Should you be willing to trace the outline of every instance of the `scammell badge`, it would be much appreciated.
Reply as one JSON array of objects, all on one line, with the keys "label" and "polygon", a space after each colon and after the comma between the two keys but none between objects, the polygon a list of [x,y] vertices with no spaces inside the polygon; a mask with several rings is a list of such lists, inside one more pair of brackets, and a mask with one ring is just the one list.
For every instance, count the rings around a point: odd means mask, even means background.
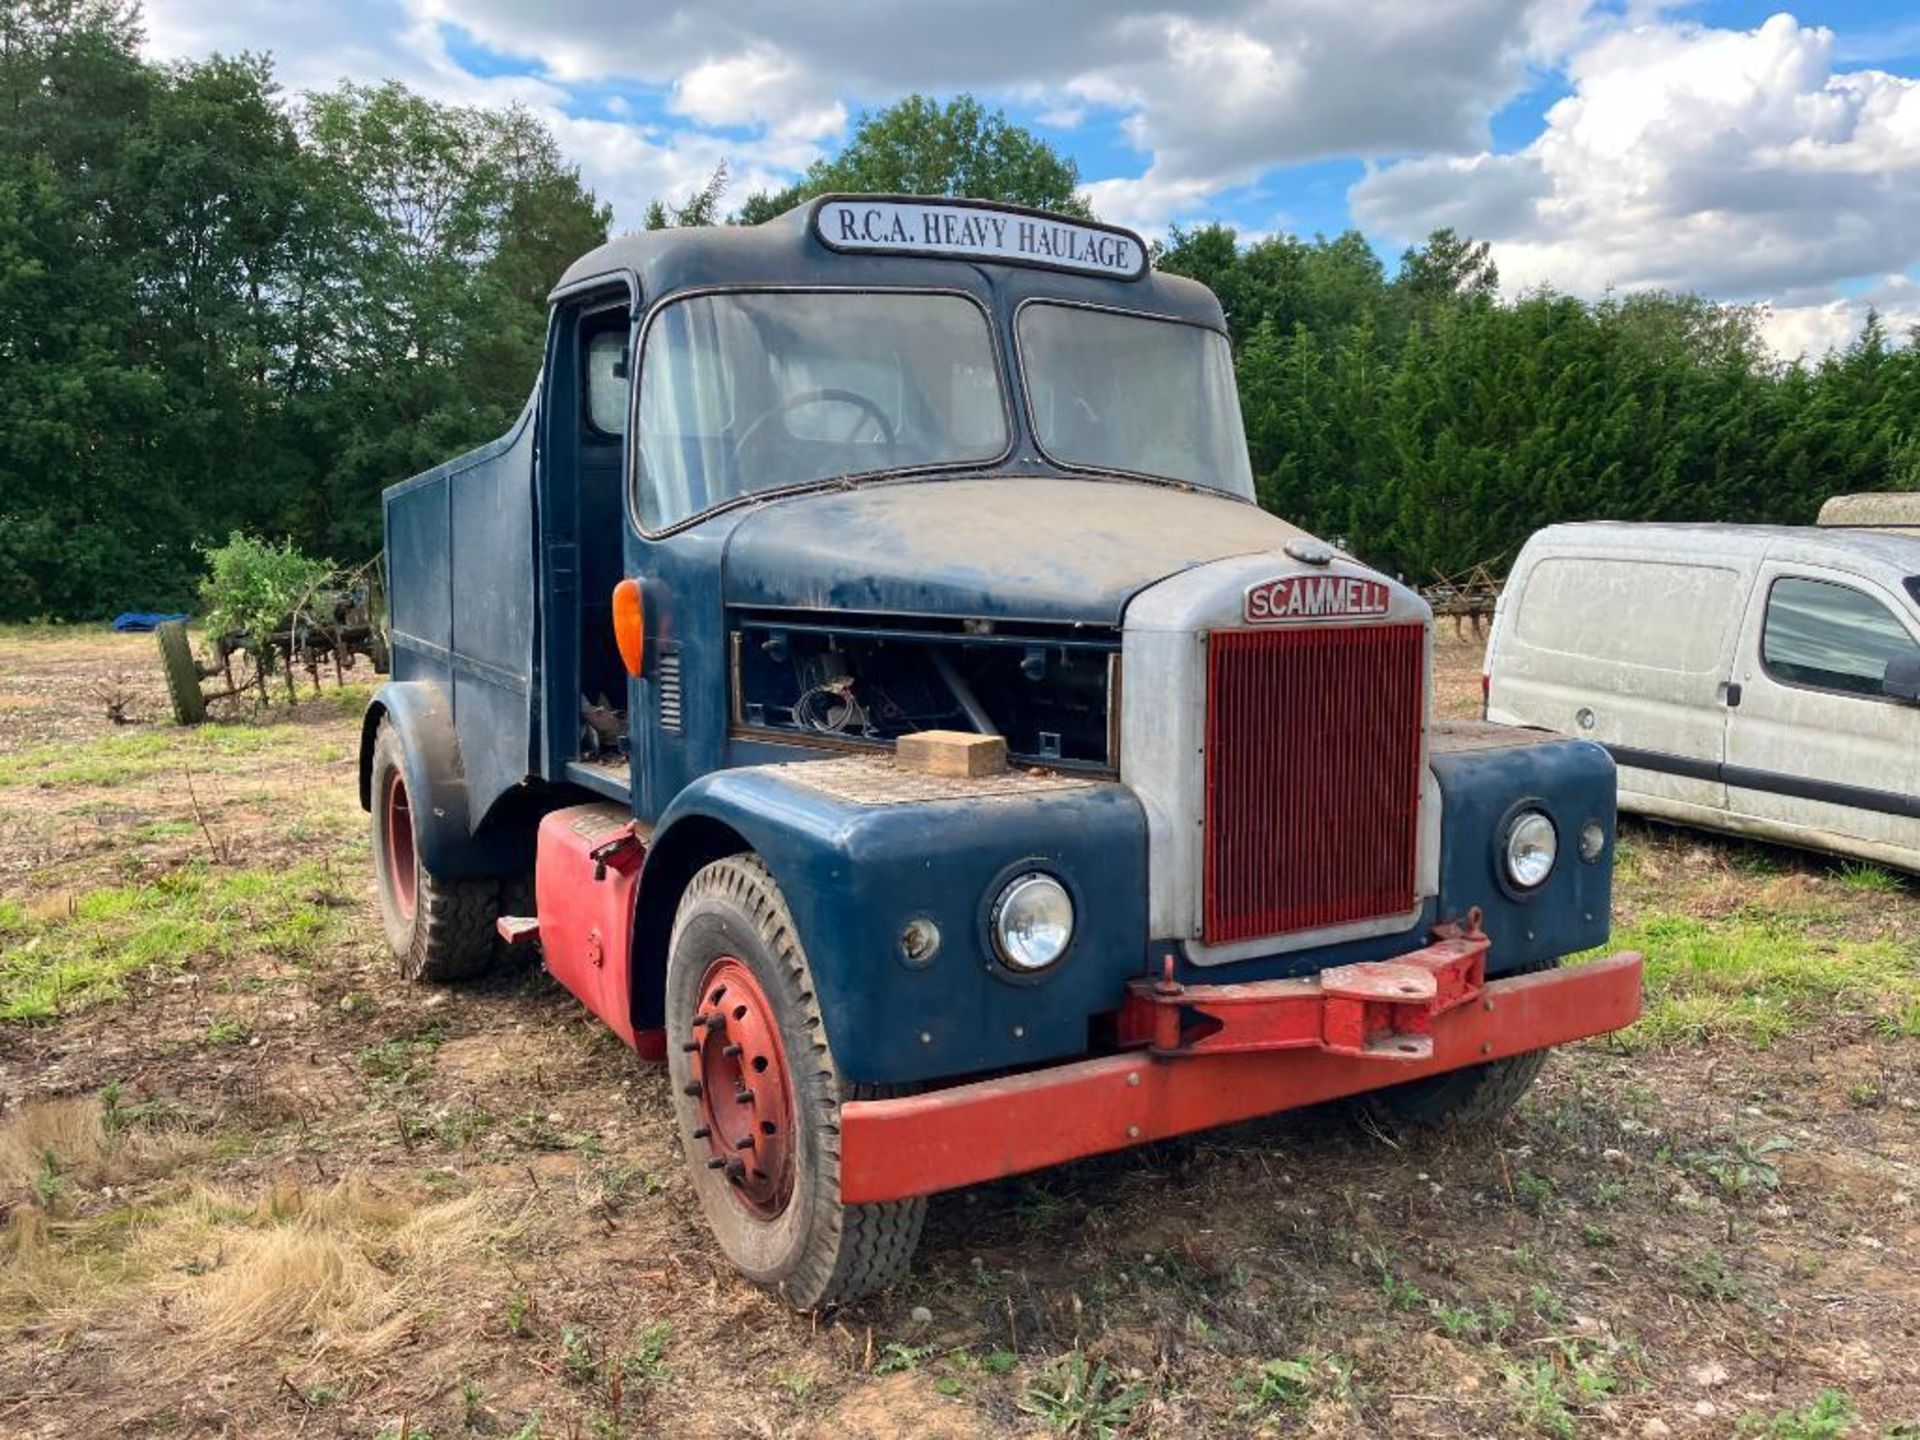
[{"label": "scammell badge", "polygon": [[1384,582],[1363,577],[1320,573],[1279,577],[1250,587],[1245,593],[1243,613],[1246,624],[1258,625],[1329,619],[1359,618],[1386,614],[1390,604],[1389,590]]}]

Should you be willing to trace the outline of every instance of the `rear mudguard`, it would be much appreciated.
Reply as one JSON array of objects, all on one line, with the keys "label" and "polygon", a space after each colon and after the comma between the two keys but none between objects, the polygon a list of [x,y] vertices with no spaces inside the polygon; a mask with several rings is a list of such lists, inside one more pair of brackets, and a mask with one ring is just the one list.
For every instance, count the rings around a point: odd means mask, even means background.
[{"label": "rear mudguard", "polygon": [[[1128,979],[1146,968],[1145,816],[1133,794],[1115,783],[921,802],[868,804],[849,801],[804,783],[798,764],[734,768],[705,776],[680,794],[656,827],[641,878],[633,989],[637,1029],[657,1026],[672,912],[692,871],[724,854],[751,849],[779,882],[806,952],[835,1054],[845,1076],[856,1083],[903,1084],[1026,1065],[1087,1053],[1090,1017],[1116,1009]],[[1073,896],[1078,924],[1068,954],[1040,977],[1017,977],[993,958],[987,912],[1006,882],[1028,868],[1057,875]],[[900,942],[909,920],[933,921],[941,940],[931,958],[911,959]]]},{"label": "rear mudguard", "polygon": [[477,836],[469,808],[467,783],[446,689],[434,681],[400,681],[383,684],[373,697],[363,719],[359,759],[359,796],[363,808],[371,812],[373,751],[382,720],[390,722],[400,734],[402,768],[412,803],[415,841],[422,864],[435,878],[448,879],[499,877],[523,872],[532,865],[532,836],[505,824]]}]

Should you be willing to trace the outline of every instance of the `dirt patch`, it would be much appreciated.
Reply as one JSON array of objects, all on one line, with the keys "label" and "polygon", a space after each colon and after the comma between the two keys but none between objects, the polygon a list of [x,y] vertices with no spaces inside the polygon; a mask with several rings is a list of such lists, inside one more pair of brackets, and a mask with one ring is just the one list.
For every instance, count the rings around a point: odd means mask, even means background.
[{"label": "dirt patch", "polygon": [[[1920,1422],[1920,1102],[1915,1039],[1844,1008],[1771,1039],[1587,1044],[1559,1055],[1515,1118],[1485,1133],[1418,1139],[1379,1135],[1319,1113],[1251,1125],[936,1200],[915,1274],[901,1292],[825,1316],[796,1316],[740,1282],[713,1256],[691,1200],[659,1070],[638,1063],[542,975],[522,971],[435,993],[395,979],[380,944],[355,793],[356,714],[328,700],[255,733],[228,726],[209,739],[107,722],[91,688],[150,668],[151,638],[7,631],[0,646],[0,768],[28,755],[108,767],[53,783],[0,783],[0,957],[161,915],[165,896],[213,896],[209,926],[156,951],[104,997],[0,1030],[0,1432],[9,1435],[634,1435],[1721,1435],[1816,1405],[1842,1404],[1865,1436]],[[1621,913],[1916,952],[1920,898],[1783,851],[1638,827],[1619,889]],[[1441,629],[1441,708],[1478,713],[1478,652]],[[302,876],[270,905],[253,876]]]}]

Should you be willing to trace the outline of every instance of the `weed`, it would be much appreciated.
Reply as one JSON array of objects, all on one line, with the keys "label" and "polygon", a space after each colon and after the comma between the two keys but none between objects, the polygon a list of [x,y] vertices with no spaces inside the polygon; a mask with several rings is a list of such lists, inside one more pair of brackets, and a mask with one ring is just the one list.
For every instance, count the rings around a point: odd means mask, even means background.
[{"label": "weed", "polygon": [[782,1370],[775,1372],[774,1380],[796,1400],[803,1402],[808,1399],[816,1387],[817,1381],[815,1377],[798,1372]]},{"label": "weed", "polygon": [[1738,1433],[1744,1436],[1757,1436],[1772,1440],[1835,1440],[1849,1433],[1859,1420],[1858,1412],[1845,1392],[1827,1388],[1808,1405],[1798,1409],[1780,1411],[1767,1418],[1751,1412],[1739,1421]]},{"label": "weed", "polygon": [[1746,1200],[1757,1190],[1771,1193],[1778,1190],[1780,1182],[1779,1170],[1767,1157],[1792,1149],[1791,1142],[1783,1137],[1775,1137],[1755,1146],[1737,1138],[1722,1148],[1694,1153],[1688,1159],[1689,1166],[1712,1179],[1724,1194],[1736,1200]]},{"label": "weed", "polygon": [[1268,1360],[1258,1367],[1247,1386],[1253,1393],[1248,1408],[1261,1411],[1303,1409],[1309,1402],[1316,1388],[1315,1368],[1310,1358]]},{"label": "weed", "polygon": [[921,1362],[936,1352],[936,1346],[914,1346],[895,1341],[886,1343],[872,1370],[877,1375],[911,1372],[917,1370]]},{"label": "weed", "polygon": [[1540,1356],[1526,1363],[1509,1365],[1502,1371],[1502,1378],[1524,1425],[1544,1432],[1561,1440],[1570,1440],[1577,1432],[1577,1426],[1561,1395],[1557,1371],[1552,1358]]},{"label": "weed", "polygon": [[1729,1271],[1723,1258],[1717,1252],[1709,1251],[1696,1259],[1686,1263],[1682,1272],[1690,1287],[1703,1298],[1720,1301],[1731,1301],[1740,1298],[1743,1293],[1743,1287],[1738,1279]]},{"label": "weed", "polygon": [[641,1334],[635,1346],[621,1361],[621,1370],[626,1379],[643,1384],[651,1384],[665,1377],[667,1371],[664,1361],[665,1348],[672,1334],[672,1326],[667,1322],[661,1321],[649,1326]]},{"label": "weed", "polygon": [[1435,1300],[1430,1303],[1433,1315],[1446,1335],[1454,1339],[1470,1338],[1481,1333],[1484,1323],[1480,1313],[1470,1306],[1448,1304]]},{"label": "weed", "polygon": [[1048,1364],[1042,1376],[1030,1384],[1019,1403],[1020,1409],[1041,1419],[1055,1434],[1082,1440],[1103,1440],[1119,1432],[1148,1393],[1146,1385],[1122,1385],[1104,1363],[1090,1363],[1086,1355],[1078,1348]]},{"label": "weed", "polygon": [[534,1310],[534,1303],[530,1293],[523,1289],[515,1289],[509,1293],[503,1310],[508,1333],[517,1338],[527,1338],[531,1333],[531,1323]]},{"label": "weed", "polygon": [[598,1375],[598,1364],[593,1352],[591,1337],[570,1325],[565,1325],[561,1333],[561,1361],[566,1373],[577,1382],[589,1382]]},{"label": "weed", "polygon": [[1881,1085],[1868,1081],[1863,1081],[1851,1086],[1847,1093],[1847,1101],[1856,1108],[1867,1109],[1876,1109],[1885,1104],[1886,1094]]},{"label": "weed", "polygon": [[209,1046],[244,1044],[252,1035],[251,1026],[243,1017],[232,1015],[222,1015],[214,1019],[203,1034],[203,1043]]},{"label": "weed", "polygon": [[482,1418],[484,1393],[481,1387],[475,1380],[468,1378],[462,1382],[460,1393],[463,1427],[470,1431],[478,1428],[478,1422]]},{"label": "weed", "polygon": [[41,1150],[38,1165],[31,1177],[30,1184],[35,1197],[42,1208],[49,1211],[56,1207],[62,1188],[61,1170],[59,1158],[52,1146],[48,1145]]},{"label": "weed", "polygon": [[1536,1317],[1549,1323],[1558,1324],[1565,1323],[1569,1315],[1564,1302],[1545,1285],[1536,1283],[1529,1288],[1527,1300],[1528,1307]]},{"label": "weed", "polygon": [[1553,1213],[1559,1206],[1557,1188],[1551,1178],[1520,1170],[1513,1177],[1515,1197],[1519,1204],[1532,1214],[1543,1216]]},{"label": "weed", "polygon": [[1844,888],[1858,893],[1873,894],[1899,893],[1903,888],[1901,880],[1891,872],[1878,865],[1862,862],[1847,862],[1838,867],[1837,876]]},{"label": "weed", "polygon": [[987,1353],[979,1359],[980,1366],[990,1374],[1003,1375],[1010,1373],[1018,1364],[1018,1356],[1013,1352],[1002,1349],[996,1349]]},{"label": "weed", "polygon": [[308,1388],[304,1396],[306,1403],[312,1408],[325,1408],[338,1404],[342,1397],[342,1393],[336,1386],[320,1383]]},{"label": "weed", "polygon": [[1628,1194],[1628,1187],[1623,1183],[1612,1181],[1600,1181],[1594,1188],[1590,1202],[1594,1209],[1610,1209]]}]

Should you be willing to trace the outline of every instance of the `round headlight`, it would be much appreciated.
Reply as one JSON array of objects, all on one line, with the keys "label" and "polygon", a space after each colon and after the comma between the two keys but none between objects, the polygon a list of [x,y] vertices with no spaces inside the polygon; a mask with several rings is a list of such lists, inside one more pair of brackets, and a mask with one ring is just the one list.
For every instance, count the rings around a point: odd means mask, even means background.
[{"label": "round headlight", "polygon": [[1072,901],[1063,885],[1051,875],[1031,871],[1007,883],[993,904],[990,923],[993,941],[1001,961],[1016,971],[1032,973],[1053,964],[1065,953],[1073,934],[1074,916]]},{"label": "round headlight", "polygon": [[1541,811],[1527,810],[1514,819],[1507,832],[1504,860],[1508,876],[1515,886],[1522,889],[1532,889],[1544,882],[1553,869],[1557,854],[1557,835],[1551,820]]},{"label": "round headlight", "polygon": [[1605,849],[1606,841],[1605,827],[1597,820],[1590,820],[1583,826],[1578,839],[1578,848],[1581,859],[1589,863],[1594,863],[1600,859]]}]

